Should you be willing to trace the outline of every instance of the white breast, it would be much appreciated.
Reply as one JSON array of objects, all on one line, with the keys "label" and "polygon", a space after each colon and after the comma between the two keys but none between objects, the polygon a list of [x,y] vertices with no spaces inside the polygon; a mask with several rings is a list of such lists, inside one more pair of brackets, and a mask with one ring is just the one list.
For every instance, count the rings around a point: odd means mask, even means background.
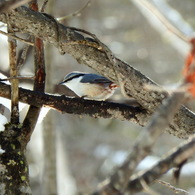
[{"label": "white breast", "polygon": [[114,89],[110,89],[108,85],[99,85],[86,83],[82,83],[80,82],[82,78],[83,77],[77,77],[63,84],[63,85],[67,86],[70,89],[80,97],[85,97],[85,99],[86,99],[104,100],[108,98],[113,94],[115,90]]},{"label": "white breast", "polygon": [[84,84],[80,83],[80,79],[81,81],[82,77],[76,77],[78,78],[74,78],[74,79],[67,82],[62,85],[65,85],[66,86],[79,96],[81,97],[85,95],[84,92],[83,85]]}]

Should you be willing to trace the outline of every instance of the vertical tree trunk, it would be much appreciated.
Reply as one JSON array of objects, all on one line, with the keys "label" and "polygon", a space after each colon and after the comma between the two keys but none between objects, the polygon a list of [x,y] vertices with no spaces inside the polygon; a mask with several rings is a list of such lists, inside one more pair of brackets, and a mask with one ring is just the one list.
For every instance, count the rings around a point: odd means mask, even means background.
[{"label": "vertical tree trunk", "polygon": [[21,128],[14,125],[6,125],[6,129],[4,131],[0,132],[0,142],[1,146],[0,153],[0,194],[3,195],[30,195],[31,191],[29,183],[28,170],[28,165],[25,156],[24,152],[25,153],[23,141],[21,137],[19,134],[21,130]]},{"label": "vertical tree trunk", "polygon": [[55,128],[53,122],[54,113],[50,112],[45,119],[43,124],[43,145],[44,165],[43,169],[42,188],[42,195],[52,195],[57,194],[57,184],[56,165],[56,141]]},{"label": "vertical tree trunk", "polygon": [[[56,134],[55,113],[51,111],[50,110],[43,122],[43,151],[44,161],[43,174],[42,174],[44,178],[42,178],[42,195],[51,195],[58,194],[57,184],[57,180],[56,155]],[[53,49],[51,45],[47,45],[46,50],[46,54],[47,74],[46,83],[47,83],[46,87],[46,91],[50,93],[53,93],[54,81],[54,67],[52,55],[53,53]],[[47,12],[52,15],[54,15],[54,9],[56,2],[56,0],[50,0],[47,5]]]}]

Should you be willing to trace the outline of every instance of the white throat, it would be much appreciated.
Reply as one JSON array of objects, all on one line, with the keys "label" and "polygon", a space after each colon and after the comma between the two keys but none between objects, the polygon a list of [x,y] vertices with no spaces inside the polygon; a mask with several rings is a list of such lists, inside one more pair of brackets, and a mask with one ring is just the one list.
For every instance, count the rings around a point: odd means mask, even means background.
[{"label": "white throat", "polygon": [[82,93],[82,84],[80,82],[82,78],[82,76],[75,78],[67,82],[63,83],[63,85],[67,86],[67,87],[77,94],[78,96],[82,96],[84,95],[80,93]]}]

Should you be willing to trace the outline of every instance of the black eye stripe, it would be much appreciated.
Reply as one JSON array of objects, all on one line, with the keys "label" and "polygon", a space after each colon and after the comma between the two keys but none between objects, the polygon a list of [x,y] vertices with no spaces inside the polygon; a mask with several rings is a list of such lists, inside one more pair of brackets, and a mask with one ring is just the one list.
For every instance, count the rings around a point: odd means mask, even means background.
[{"label": "black eye stripe", "polygon": [[82,74],[78,74],[64,80],[63,82],[67,82],[75,78],[77,78],[84,75],[85,74],[80,73]]}]

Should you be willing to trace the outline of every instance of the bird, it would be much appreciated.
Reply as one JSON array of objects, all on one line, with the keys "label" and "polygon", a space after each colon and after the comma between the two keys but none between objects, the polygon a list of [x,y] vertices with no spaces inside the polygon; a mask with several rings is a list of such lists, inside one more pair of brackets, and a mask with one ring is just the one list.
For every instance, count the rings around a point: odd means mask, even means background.
[{"label": "bird", "polygon": [[63,80],[63,81],[60,82],[59,85],[64,85],[67,87],[80,97],[91,100],[97,100],[102,101],[107,99],[110,97],[114,94],[115,90],[118,86],[107,78],[97,74],[73,71],[65,76]]}]

